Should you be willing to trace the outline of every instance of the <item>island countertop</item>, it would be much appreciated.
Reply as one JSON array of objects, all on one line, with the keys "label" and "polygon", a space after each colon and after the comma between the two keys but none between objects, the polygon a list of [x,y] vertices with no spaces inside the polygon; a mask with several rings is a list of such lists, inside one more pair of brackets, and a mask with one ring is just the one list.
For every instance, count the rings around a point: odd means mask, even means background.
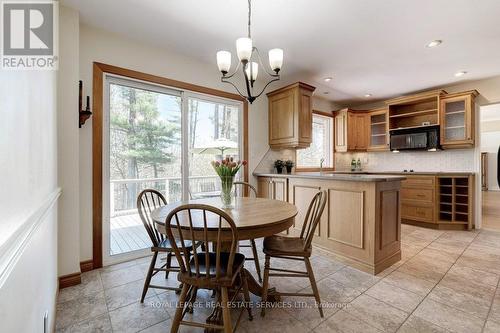
[{"label": "island countertop", "polygon": [[272,177],[295,178],[325,179],[326,180],[352,181],[361,182],[383,182],[398,181],[405,180],[406,177],[399,175],[394,175],[371,173],[355,172],[351,173],[347,172],[343,173],[339,172],[326,172],[322,173],[318,172],[303,172],[287,174],[280,174],[268,173],[254,172],[253,175],[259,177]]}]

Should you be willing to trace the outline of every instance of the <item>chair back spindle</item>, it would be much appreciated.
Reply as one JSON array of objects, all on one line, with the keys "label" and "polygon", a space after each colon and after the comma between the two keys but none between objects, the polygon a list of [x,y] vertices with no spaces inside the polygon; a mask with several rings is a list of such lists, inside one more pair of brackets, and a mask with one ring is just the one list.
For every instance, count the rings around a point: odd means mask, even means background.
[{"label": "chair back spindle", "polygon": [[[167,236],[171,244],[180,267],[181,272],[195,278],[206,279],[213,279],[217,280],[227,276],[231,277],[236,250],[238,238],[236,225],[231,217],[223,211],[215,207],[201,204],[187,204],[178,207],[171,211],[167,217],[165,223]],[[216,235],[215,252],[209,252],[210,244],[212,238]],[[203,245],[193,247],[191,254],[189,246],[186,242],[187,235],[189,235],[189,241],[193,243]],[[222,242],[230,243],[229,252],[222,250]],[[231,232],[231,236],[228,240],[227,236],[223,238],[223,233],[226,233],[228,228]],[[228,260],[221,261],[221,256],[226,256]],[[215,260],[215,272],[209,270],[213,267]],[[222,267],[221,262],[227,263],[227,267]],[[175,241],[177,236],[178,242]]]},{"label": "chair back spindle", "polygon": [[[253,193],[253,197],[257,197],[257,190],[254,186],[247,182],[241,181],[238,181],[233,183],[233,186],[234,184],[236,190],[235,192],[235,196],[243,196],[242,194],[243,192],[242,191],[245,187],[249,189],[249,196],[251,197]],[[238,190],[239,187],[241,189],[240,192],[236,191]]]},{"label": "chair back spindle", "polygon": [[326,191],[319,191],[313,198],[308,208],[304,221],[301,232],[300,237],[305,240],[304,245],[304,250],[310,249],[313,239],[314,233],[319,223],[326,204],[327,195]]},{"label": "chair back spindle", "polygon": [[165,239],[162,233],[158,232],[151,217],[152,211],[159,207],[168,204],[165,198],[159,191],[152,189],[145,189],[138,195],[137,200],[137,207],[139,215],[150,238],[155,248]]}]

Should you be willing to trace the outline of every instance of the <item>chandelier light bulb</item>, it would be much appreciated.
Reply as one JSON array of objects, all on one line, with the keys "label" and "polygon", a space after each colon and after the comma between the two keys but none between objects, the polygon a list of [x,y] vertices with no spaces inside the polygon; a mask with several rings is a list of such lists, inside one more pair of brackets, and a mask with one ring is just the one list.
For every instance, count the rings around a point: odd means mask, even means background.
[{"label": "chandelier light bulb", "polygon": [[251,62],[251,64],[248,64],[246,69],[245,69],[247,76],[251,81],[255,81],[257,79],[258,71],[258,63],[256,62]]},{"label": "chandelier light bulb", "polygon": [[231,66],[231,53],[227,51],[218,51],[217,54],[217,64],[220,72],[224,74],[228,73]]},{"label": "chandelier light bulb", "polygon": [[278,48],[276,48],[274,49],[269,50],[269,61],[271,69],[276,72],[280,72],[283,62],[283,50]]},{"label": "chandelier light bulb", "polygon": [[251,38],[244,37],[236,40],[236,44],[237,54],[240,61],[246,61],[250,60],[252,52],[253,47]]}]

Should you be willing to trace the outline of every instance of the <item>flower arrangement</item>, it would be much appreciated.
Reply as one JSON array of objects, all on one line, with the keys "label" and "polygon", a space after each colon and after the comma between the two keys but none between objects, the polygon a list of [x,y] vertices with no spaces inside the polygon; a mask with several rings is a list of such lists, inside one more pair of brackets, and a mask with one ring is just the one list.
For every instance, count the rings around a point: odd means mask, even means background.
[{"label": "flower arrangement", "polygon": [[234,158],[232,157],[227,156],[226,158],[220,161],[212,161],[211,163],[214,169],[219,176],[220,177],[234,177],[237,173],[241,167],[247,165],[247,161],[243,160],[244,161],[237,160],[239,161],[234,161]]},{"label": "flower arrangement", "polygon": [[247,165],[247,160],[239,161],[241,160],[236,161],[231,157],[227,156],[226,158],[220,161],[211,161],[212,166],[220,178],[221,180],[221,200],[224,208],[232,208],[233,186],[234,178],[237,173],[241,167]]},{"label": "flower arrangement", "polygon": [[288,174],[290,174],[294,165],[294,162],[291,160],[286,160],[288,161],[284,161],[286,162],[284,163]]}]

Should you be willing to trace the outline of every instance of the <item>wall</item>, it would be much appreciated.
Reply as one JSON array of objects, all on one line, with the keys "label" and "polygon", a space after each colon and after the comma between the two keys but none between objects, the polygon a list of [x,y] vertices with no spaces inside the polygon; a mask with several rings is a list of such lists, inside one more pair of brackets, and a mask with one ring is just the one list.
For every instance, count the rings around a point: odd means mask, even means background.
[{"label": "wall", "polygon": [[498,151],[500,143],[500,104],[495,104],[481,107],[481,120],[480,124],[481,132],[481,152],[488,152],[488,175],[487,173],[488,190],[500,191],[497,179],[497,163]]},{"label": "wall", "polygon": [[59,276],[80,272],[80,229],[78,216],[79,212],[79,149],[78,106],[78,91],[79,65],[77,61],[79,52],[79,40],[73,37],[79,35],[79,19],[78,12],[66,7],[60,6],[60,40],[58,82],[58,118],[57,122],[58,130],[58,183],[63,190],[60,201],[59,210],[59,224],[58,228],[59,240]]},{"label": "wall", "polygon": [[57,186],[56,117],[56,73],[52,71],[0,71],[0,112],[2,117],[0,127],[0,214],[0,332],[42,332],[44,312],[48,311],[49,321],[49,331],[53,327],[55,311],[55,301],[57,290],[57,200],[60,192]]}]

